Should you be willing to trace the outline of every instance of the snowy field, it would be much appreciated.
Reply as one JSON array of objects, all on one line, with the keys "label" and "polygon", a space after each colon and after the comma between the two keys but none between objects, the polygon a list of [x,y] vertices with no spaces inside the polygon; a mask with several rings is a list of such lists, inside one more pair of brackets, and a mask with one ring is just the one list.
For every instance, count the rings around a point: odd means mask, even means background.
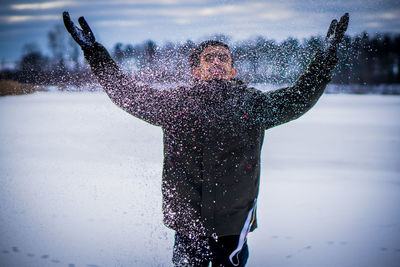
[{"label": "snowy field", "polygon": [[[22,96],[9,96],[0,98],[0,147],[1,151],[0,170],[0,267],[92,266],[171,266],[173,232],[162,225],[161,198],[162,130],[138,120],[114,106],[104,93],[72,92],[48,92]],[[324,95],[314,109],[296,121],[267,131],[262,154],[262,172],[258,211],[259,228],[249,235],[250,258],[247,266],[298,267],[400,267],[400,97],[371,95]]]}]

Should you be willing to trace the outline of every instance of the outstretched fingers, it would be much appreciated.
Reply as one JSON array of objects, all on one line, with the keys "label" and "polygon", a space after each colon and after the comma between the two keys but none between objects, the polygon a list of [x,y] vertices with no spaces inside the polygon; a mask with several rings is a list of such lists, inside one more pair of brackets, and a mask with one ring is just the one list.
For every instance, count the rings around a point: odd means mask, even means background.
[{"label": "outstretched fingers", "polygon": [[337,20],[336,19],[332,20],[332,21],[328,30],[325,40],[329,40],[328,39],[332,34],[334,34],[337,24]]},{"label": "outstretched fingers", "polygon": [[337,27],[337,31],[338,31],[343,34],[347,30],[349,21],[349,14],[347,13],[345,13],[341,18]]},{"label": "outstretched fingers", "polygon": [[77,27],[73,22],[70,17],[68,12],[64,11],[63,14],[63,20],[66,28],[76,42],[83,48],[92,47],[95,43],[95,38],[93,33],[89,26],[83,17],[80,17],[78,21],[81,27],[81,28]]},{"label": "outstretched fingers", "polygon": [[81,46],[84,44],[83,41],[82,34],[82,30],[75,26],[73,22],[70,18],[69,13],[65,11],[64,13],[63,11],[63,18],[64,24],[67,30],[71,35],[74,40]]},{"label": "outstretched fingers", "polygon": [[95,41],[94,35],[88,24],[84,18],[85,17],[80,17],[78,20],[79,23],[83,31],[83,34],[89,38],[89,40],[88,41],[92,42],[90,43],[94,43]]},{"label": "outstretched fingers", "polygon": [[71,35],[75,34],[74,24],[70,18],[69,13],[65,11],[63,13],[63,18],[64,24],[67,30]]},{"label": "outstretched fingers", "polygon": [[346,13],[340,18],[340,20],[336,27],[335,34],[335,39],[334,41],[335,45],[339,44],[343,38],[344,36],[344,34],[348,27],[349,19],[349,15],[350,14]]}]

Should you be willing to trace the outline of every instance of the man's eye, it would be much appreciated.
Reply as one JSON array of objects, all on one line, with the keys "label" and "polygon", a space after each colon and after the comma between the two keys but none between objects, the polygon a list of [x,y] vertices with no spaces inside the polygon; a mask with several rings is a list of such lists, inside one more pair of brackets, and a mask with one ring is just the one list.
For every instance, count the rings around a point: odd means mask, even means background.
[{"label": "man's eye", "polygon": [[216,59],[214,58],[218,58],[220,61],[225,63],[229,61],[229,55],[225,54],[207,54],[205,55],[204,56],[204,60],[207,62],[212,62]]},{"label": "man's eye", "polygon": [[228,55],[224,54],[219,54],[218,56],[219,60],[221,60],[223,62],[227,62],[229,58]]},{"label": "man's eye", "polygon": [[208,54],[204,56],[204,58],[207,62],[211,62],[214,61],[215,56],[213,55]]}]

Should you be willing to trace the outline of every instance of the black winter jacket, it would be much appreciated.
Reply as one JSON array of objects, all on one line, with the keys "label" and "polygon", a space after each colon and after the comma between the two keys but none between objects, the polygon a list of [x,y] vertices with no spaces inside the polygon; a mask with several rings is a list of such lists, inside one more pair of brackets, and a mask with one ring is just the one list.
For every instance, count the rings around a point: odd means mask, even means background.
[{"label": "black winter jacket", "polygon": [[[315,56],[304,73],[293,86],[266,93],[249,87],[237,80],[225,81],[198,82],[186,87],[179,87],[168,90],[159,90],[140,85],[123,74],[104,48],[99,43],[94,48],[84,51],[85,56],[98,80],[114,103],[129,113],[152,124],[162,127],[164,136],[164,159],[162,184],[164,223],[169,227],[182,233],[206,235],[239,235],[249,212],[258,194],[260,178],[260,156],[264,135],[264,130],[300,117],[316,103],[330,79],[331,73],[337,59],[331,59],[327,63],[320,52]],[[251,228],[252,232],[257,226],[256,219]]]}]

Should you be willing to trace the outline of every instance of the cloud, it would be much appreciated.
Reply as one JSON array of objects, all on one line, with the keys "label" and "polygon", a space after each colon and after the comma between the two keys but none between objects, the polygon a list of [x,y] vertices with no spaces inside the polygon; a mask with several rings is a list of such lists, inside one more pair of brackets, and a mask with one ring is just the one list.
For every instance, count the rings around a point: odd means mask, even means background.
[{"label": "cloud", "polygon": [[393,10],[377,10],[377,13],[376,11],[372,17],[369,13],[364,13],[359,16],[360,24],[362,26],[366,28],[379,29],[389,31],[399,32],[398,30],[398,26],[400,23],[400,18],[398,14],[399,14],[400,10],[396,8],[391,9]]},{"label": "cloud", "polygon": [[14,4],[9,7],[13,10],[42,10],[58,8],[63,7],[71,6],[79,4],[77,2],[69,1],[54,1],[52,2],[33,3],[27,4]]},{"label": "cloud", "polygon": [[105,3],[114,4],[131,4],[135,5],[140,4],[151,4],[170,5],[182,4],[193,3],[204,3],[204,1],[200,0],[117,0],[111,1],[107,0],[103,2]]},{"label": "cloud", "polygon": [[112,26],[125,27],[129,27],[141,25],[146,23],[145,21],[133,20],[123,20],[117,19],[115,20],[103,20],[96,23],[96,25],[103,26]]},{"label": "cloud", "polygon": [[[59,8],[66,7],[87,5],[89,6],[93,5],[93,1],[83,0],[79,1],[73,0],[71,1],[53,1],[32,3],[16,4],[12,4],[10,7],[11,10],[19,10],[17,11],[26,10],[43,10]],[[105,1],[96,1],[95,5],[98,6],[103,5],[107,6],[112,5],[114,6],[119,5],[141,5],[145,4],[150,5],[148,4],[157,5],[173,5],[185,3],[185,4],[190,3],[200,3],[203,1],[197,0],[115,0],[113,1],[107,0]]]},{"label": "cloud", "polygon": [[364,25],[371,28],[379,28],[383,26],[384,25],[380,22],[369,22]]},{"label": "cloud", "polygon": [[[206,1],[198,0],[116,0],[112,1],[108,0],[103,0],[105,1],[98,1],[97,0],[96,5],[102,4],[103,5],[116,5],[120,4],[131,5],[141,5],[145,4],[150,5],[175,5],[180,4],[199,3],[203,3]],[[92,3],[91,1],[87,1],[87,3]]]},{"label": "cloud", "polygon": [[241,10],[242,5],[220,5],[222,6],[218,6],[200,9],[198,12],[198,15],[203,16],[214,16],[232,14],[238,14]]},{"label": "cloud", "polygon": [[283,4],[275,3],[262,2],[250,3],[246,2],[244,3],[235,4],[229,5],[219,5],[204,7],[202,8],[194,7],[175,9],[177,8],[160,10],[162,14],[167,16],[186,17],[194,17],[217,16],[224,16],[228,15],[240,17],[245,17],[250,20],[255,17],[274,20],[286,19],[291,16],[293,12],[291,11],[289,7]]},{"label": "cloud", "polygon": [[192,22],[188,19],[184,18],[177,18],[172,21],[176,24],[183,25],[191,24],[190,23]]},{"label": "cloud", "polygon": [[293,16],[294,11],[284,4],[259,2],[251,3],[245,2],[247,3],[243,3],[224,5],[211,5],[201,6],[193,5],[174,7],[157,7],[157,6],[149,8],[142,7],[138,8],[133,8],[131,7],[104,11],[100,12],[105,15],[111,15],[142,16],[160,16],[171,17],[176,20],[181,22],[183,18],[197,19],[196,18],[212,17],[227,16],[242,18],[244,17],[248,20],[251,20],[255,18],[259,19],[276,21],[279,20],[287,19]]},{"label": "cloud", "polygon": [[58,15],[12,15],[10,16],[0,16],[0,21],[7,23],[21,23],[31,21],[43,21],[56,20],[60,20],[60,16]]},{"label": "cloud", "polygon": [[392,11],[385,12],[381,14],[379,14],[379,16],[380,18],[385,19],[392,20],[397,19],[399,18],[400,10],[394,10]]}]

